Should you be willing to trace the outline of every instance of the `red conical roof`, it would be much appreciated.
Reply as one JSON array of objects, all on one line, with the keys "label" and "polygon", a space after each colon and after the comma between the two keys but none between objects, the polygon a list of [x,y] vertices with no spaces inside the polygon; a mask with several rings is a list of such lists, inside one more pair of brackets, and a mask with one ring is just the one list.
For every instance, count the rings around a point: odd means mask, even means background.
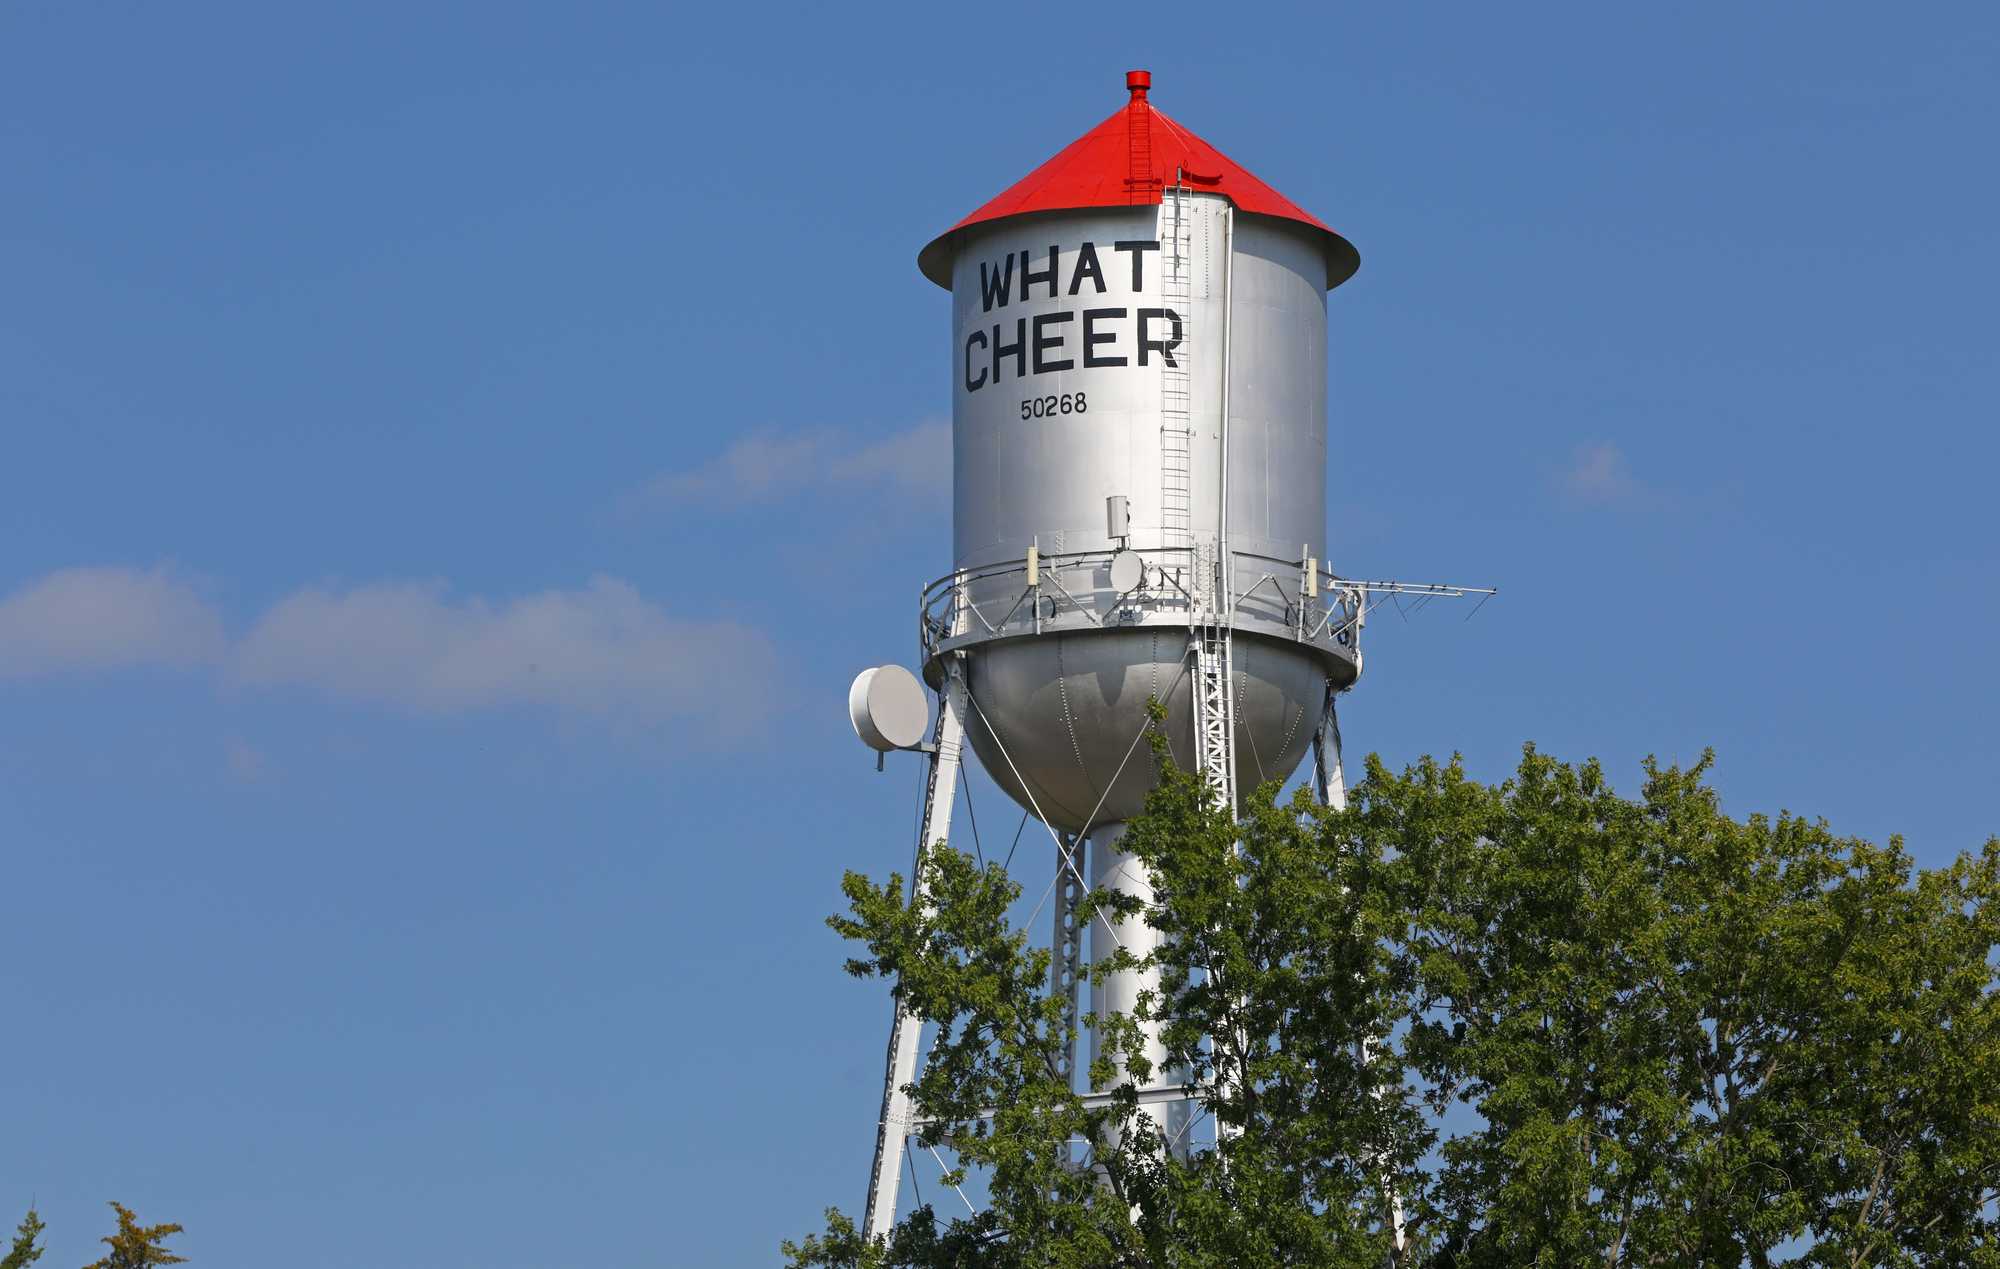
[{"label": "red conical roof", "polygon": [[1359,266],[1358,252],[1346,240],[1245,169],[1153,107],[1147,97],[1152,82],[1149,71],[1127,73],[1128,104],[927,245],[919,254],[918,265],[926,277],[949,290],[953,240],[962,230],[983,222],[1034,212],[1161,204],[1164,190],[1178,182],[1198,191],[1223,194],[1241,211],[1291,220],[1314,230],[1324,238],[1329,289],[1347,280]]}]

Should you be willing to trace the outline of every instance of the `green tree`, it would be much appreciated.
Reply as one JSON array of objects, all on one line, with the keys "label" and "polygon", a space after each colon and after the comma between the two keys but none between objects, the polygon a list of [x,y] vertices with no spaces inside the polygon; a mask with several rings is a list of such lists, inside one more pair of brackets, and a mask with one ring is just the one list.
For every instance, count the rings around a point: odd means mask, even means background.
[{"label": "green tree", "polygon": [[18,1227],[8,1254],[0,1260],[0,1269],[26,1269],[42,1256],[44,1250],[36,1245],[45,1225],[32,1205]]},{"label": "green tree", "polygon": [[145,1269],[149,1266],[183,1263],[187,1259],[170,1251],[162,1245],[168,1237],[184,1231],[180,1224],[164,1224],[148,1227],[139,1225],[132,1211],[115,1201],[110,1204],[117,1214],[117,1231],[99,1240],[111,1247],[109,1254],[84,1269]]},{"label": "green tree", "polygon": [[[1258,791],[1240,825],[1212,809],[1204,786],[1162,759],[1162,783],[1125,841],[1154,871],[1162,991],[1140,1010],[1163,1021],[1169,1060],[1190,1070],[1208,1112],[1232,1131],[1184,1159],[1165,1152],[1131,1098],[1092,1108],[1057,1074],[1064,1013],[1046,989],[1048,960],[1008,918],[1019,889],[998,869],[941,846],[920,854],[932,898],[913,908],[902,879],[845,878],[849,910],[829,922],[860,949],[848,969],[886,978],[939,1037],[914,1091],[926,1142],[951,1148],[990,1188],[983,1211],[950,1220],[923,1206],[874,1244],[834,1210],[825,1231],[785,1250],[795,1266],[1228,1265],[2000,1265],[2000,840],[1941,869],[1918,871],[1898,840],[1881,847],[1792,815],[1731,820],[1704,783],[1708,757],[1688,771],[1649,764],[1639,797],[1619,797],[1595,762],[1569,766],[1528,749],[1513,780],[1490,786],[1428,759],[1397,775],[1373,760],[1346,811]],[[1133,1058],[1134,1018],[1099,1024],[1113,1057]],[[1131,901],[1096,892],[1085,909],[1117,912]]]}]

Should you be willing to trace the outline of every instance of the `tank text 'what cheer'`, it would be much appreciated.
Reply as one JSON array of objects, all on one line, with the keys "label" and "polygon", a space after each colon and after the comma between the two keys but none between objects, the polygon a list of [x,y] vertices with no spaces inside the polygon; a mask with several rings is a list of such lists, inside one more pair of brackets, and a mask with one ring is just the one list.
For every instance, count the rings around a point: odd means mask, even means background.
[{"label": "tank text 'what cheer'", "polygon": [[[1149,365],[1155,352],[1168,366],[1177,366],[1174,351],[1182,341],[1182,315],[1163,307],[1114,306],[1061,309],[976,326],[964,337],[962,382],[969,393],[1000,382],[1010,369],[1012,379],[1073,370]],[[1050,245],[1045,268],[1035,270],[1029,250],[1009,253],[998,262],[979,262],[982,312],[987,313],[1036,298],[1038,289],[1046,285],[1046,299],[1107,294],[1106,260],[1095,242],[1084,241],[1073,251],[1066,271],[1063,247]],[[1109,263],[1116,277],[1129,269],[1131,294],[1144,297],[1147,257],[1160,249],[1158,240],[1122,240],[1111,243]]]}]

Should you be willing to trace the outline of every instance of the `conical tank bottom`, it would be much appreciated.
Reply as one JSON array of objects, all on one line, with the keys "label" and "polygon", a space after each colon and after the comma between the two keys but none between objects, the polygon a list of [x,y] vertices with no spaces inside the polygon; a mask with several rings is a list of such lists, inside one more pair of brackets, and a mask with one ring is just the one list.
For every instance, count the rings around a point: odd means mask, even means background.
[{"label": "conical tank bottom", "polygon": [[[1138,815],[1157,778],[1155,758],[1145,738],[1151,698],[1166,705],[1165,734],[1175,762],[1192,768],[1195,758],[1193,675],[1187,630],[1169,626],[1056,633],[987,643],[967,651],[968,684],[976,706],[967,722],[967,736],[986,770],[1019,804],[1061,831],[1073,832]],[[1233,642],[1237,720],[1237,785],[1245,793],[1267,780],[1283,780],[1294,771],[1310,744],[1324,700],[1327,670],[1318,657],[1302,647],[1238,631]]]}]

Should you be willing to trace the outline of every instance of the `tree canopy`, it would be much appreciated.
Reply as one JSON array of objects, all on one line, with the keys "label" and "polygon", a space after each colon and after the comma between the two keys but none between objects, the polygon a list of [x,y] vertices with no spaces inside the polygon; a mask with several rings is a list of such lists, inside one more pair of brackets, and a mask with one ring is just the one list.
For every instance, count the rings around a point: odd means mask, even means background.
[{"label": "tree canopy", "polygon": [[163,1245],[168,1237],[183,1232],[183,1227],[176,1223],[162,1224],[148,1227],[139,1225],[133,1212],[115,1201],[110,1204],[116,1212],[117,1226],[115,1233],[100,1240],[111,1248],[108,1254],[84,1269],[147,1269],[151,1266],[185,1263],[186,1258],[170,1251]]},{"label": "tree canopy", "polygon": [[[1392,772],[1373,758],[1345,810],[1258,790],[1239,823],[1213,807],[1205,786],[1161,757],[1161,783],[1123,843],[1153,870],[1162,990],[1139,1013],[1162,1021],[1170,1064],[1185,1069],[1217,1131],[1184,1156],[1165,1150],[1131,1096],[1091,1106],[1059,1075],[1065,1011],[1049,990],[1048,955],[1009,919],[1021,889],[1002,869],[938,844],[919,853],[930,902],[912,906],[904,878],[845,877],[848,910],[828,921],[857,948],[848,970],[885,979],[938,1036],[913,1092],[923,1134],[987,1187],[981,1210],[951,1217],[920,1205],[880,1244],[834,1209],[823,1232],[784,1247],[794,1266],[1077,1266],[1932,1265],[2000,1266],[2000,839],[1937,869],[1918,869],[1898,838],[1877,846],[1796,814],[1731,819],[1705,781],[1709,757],[1685,770],[1648,761],[1637,797],[1619,796],[1596,761],[1570,765],[1527,748],[1512,780],[1483,785],[1452,760]],[[1111,1017],[1095,1079],[1137,1054],[1132,1018]],[[1084,913],[1130,911],[1133,900],[1095,891]]]},{"label": "tree canopy", "polygon": [[45,1225],[34,1208],[30,1207],[20,1224],[6,1256],[0,1258],[0,1269],[26,1269],[39,1259],[44,1251],[37,1243]]}]

